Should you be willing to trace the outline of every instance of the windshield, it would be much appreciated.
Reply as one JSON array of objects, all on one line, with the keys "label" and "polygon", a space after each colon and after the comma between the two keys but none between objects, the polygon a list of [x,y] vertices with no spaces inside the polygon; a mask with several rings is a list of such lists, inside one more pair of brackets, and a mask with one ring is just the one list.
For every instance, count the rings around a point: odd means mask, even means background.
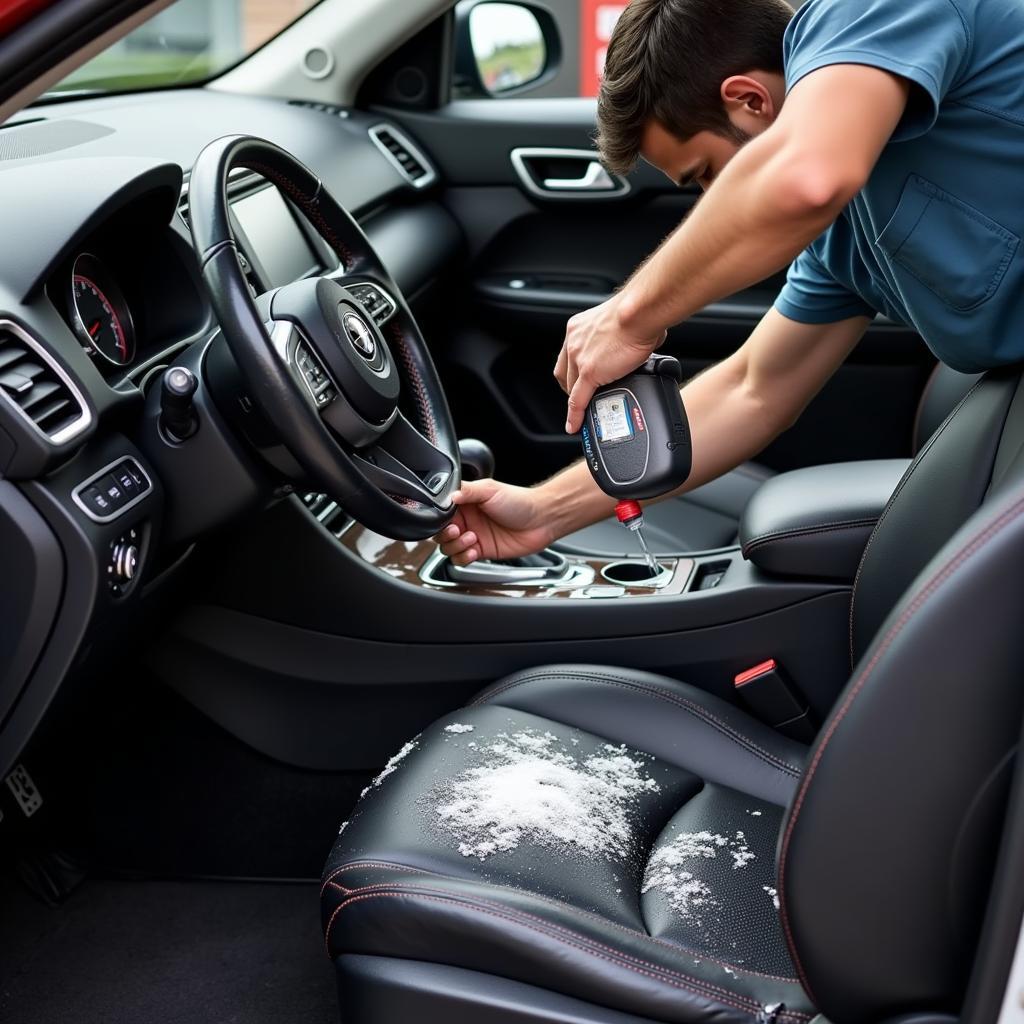
[{"label": "windshield", "polygon": [[50,90],[48,96],[71,92],[122,92],[162,86],[193,84],[220,74],[262,46],[318,2],[314,0],[178,0],[74,71]]}]

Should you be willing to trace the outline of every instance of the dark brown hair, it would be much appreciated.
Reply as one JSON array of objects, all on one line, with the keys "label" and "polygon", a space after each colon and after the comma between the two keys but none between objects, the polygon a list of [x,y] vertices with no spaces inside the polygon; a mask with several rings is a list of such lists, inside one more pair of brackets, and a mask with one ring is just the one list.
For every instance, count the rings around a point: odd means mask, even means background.
[{"label": "dark brown hair", "polygon": [[627,173],[637,161],[644,128],[652,118],[683,141],[706,129],[731,138],[735,133],[720,96],[720,85],[729,76],[755,70],[783,72],[783,36],[794,10],[783,0],[633,0],[621,15],[610,41],[598,102],[598,144],[603,161],[616,173]]}]

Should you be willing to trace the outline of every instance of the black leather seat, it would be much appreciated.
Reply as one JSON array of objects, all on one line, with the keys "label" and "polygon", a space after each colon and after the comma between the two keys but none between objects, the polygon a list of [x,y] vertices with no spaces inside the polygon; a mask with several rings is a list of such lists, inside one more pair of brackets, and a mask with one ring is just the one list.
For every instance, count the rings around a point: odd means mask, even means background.
[{"label": "black leather seat", "polygon": [[955,1012],[962,997],[987,896],[1022,712],[1020,607],[1024,607],[1024,394],[1017,372],[1003,371],[979,382],[923,449],[898,486],[864,554],[850,612],[853,675],[811,749],[784,739],[725,701],[679,681],[627,670],[585,666],[540,667],[502,681],[410,742],[368,790],[339,836],[326,867],[322,905],[327,949],[337,968],[345,1024],[525,1022],[806,1022],[820,1012],[835,1024],[877,1020],[916,1009]]},{"label": "black leather seat", "polygon": [[[666,553],[708,551],[736,544],[739,523],[750,500],[764,482],[775,475],[775,470],[755,462],[748,462],[717,479],[684,495],[645,508],[645,535],[653,550]],[[939,363],[930,376],[920,398],[914,425],[911,454],[915,455],[973,384],[977,382],[979,375],[961,373]],[[572,552],[610,555],[635,553],[619,523],[612,517],[569,535],[556,546]]]}]

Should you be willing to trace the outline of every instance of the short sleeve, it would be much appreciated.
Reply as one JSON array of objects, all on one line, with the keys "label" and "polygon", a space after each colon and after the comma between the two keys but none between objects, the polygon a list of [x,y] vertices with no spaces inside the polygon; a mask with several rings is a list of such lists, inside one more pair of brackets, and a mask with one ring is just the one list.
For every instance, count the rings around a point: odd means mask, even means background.
[{"label": "short sleeve", "polygon": [[954,0],[810,0],[797,13],[787,31],[785,41],[786,86],[788,91],[810,72],[836,64],[858,64],[876,67],[908,79],[918,87],[893,138],[897,141],[917,137],[931,128],[938,114],[939,105],[956,82],[969,58],[971,39],[967,21]]},{"label": "short sleeve", "polygon": [[790,320],[808,324],[824,324],[837,322],[859,316],[875,317],[877,311],[833,277],[815,254],[812,248],[808,248],[799,255],[790,267],[786,281],[774,304],[777,311]]}]

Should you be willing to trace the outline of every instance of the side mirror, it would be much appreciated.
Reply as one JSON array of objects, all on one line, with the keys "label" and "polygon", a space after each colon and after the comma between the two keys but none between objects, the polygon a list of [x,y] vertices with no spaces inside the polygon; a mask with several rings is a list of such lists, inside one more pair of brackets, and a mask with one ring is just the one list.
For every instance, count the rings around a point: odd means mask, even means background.
[{"label": "side mirror", "polygon": [[456,6],[456,41],[454,91],[457,96],[480,96],[503,97],[525,92],[551,78],[557,70],[561,56],[561,43],[554,20],[547,10],[525,3],[499,2],[495,0],[463,0]]}]

